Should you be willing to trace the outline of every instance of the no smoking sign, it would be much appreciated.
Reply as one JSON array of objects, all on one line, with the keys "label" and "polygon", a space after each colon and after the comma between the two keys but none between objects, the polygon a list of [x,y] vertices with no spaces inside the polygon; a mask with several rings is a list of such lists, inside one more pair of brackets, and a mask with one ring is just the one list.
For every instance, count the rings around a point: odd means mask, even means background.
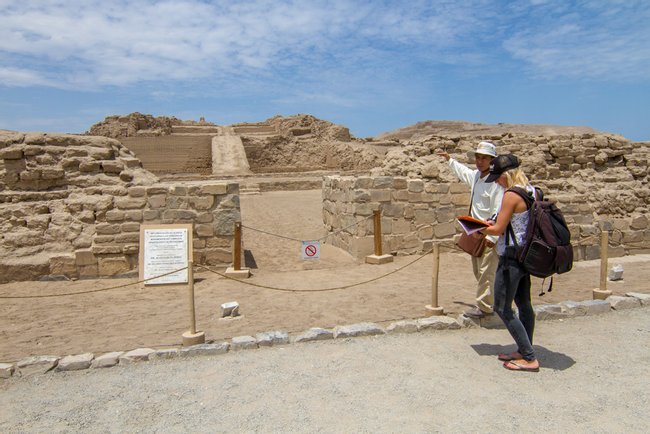
[{"label": "no smoking sign", "polygon": [[302,247],[301,251],[302,259],[305,260],[316,259],[320,259],[320,241],[302,241]]}]

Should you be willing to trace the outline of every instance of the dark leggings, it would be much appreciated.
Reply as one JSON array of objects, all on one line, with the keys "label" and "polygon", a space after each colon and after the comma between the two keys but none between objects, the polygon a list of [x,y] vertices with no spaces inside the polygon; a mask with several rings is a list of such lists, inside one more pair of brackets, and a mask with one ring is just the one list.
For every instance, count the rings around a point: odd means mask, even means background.
[{"label": "dark leggings", "polygon": [[[534,360],[535,356],[532,344],[535,321],[535,314],[532,306],[530,294],[530,274],[514,259],[508,259],[504,256],[500,256],[495,278],[494,289],[494,310],[503,321],[507,329],[515,341],[519,352],[525,360],[530,361]],[[512,305],[513,300],[518,308],[518,316],[513,312]]]}]

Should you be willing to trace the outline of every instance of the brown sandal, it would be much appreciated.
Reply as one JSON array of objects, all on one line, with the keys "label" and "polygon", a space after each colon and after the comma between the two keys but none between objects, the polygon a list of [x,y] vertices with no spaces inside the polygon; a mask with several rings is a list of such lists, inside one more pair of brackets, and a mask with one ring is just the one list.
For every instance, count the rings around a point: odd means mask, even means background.
[{"label": "brown sandal", "polygon": [[522,359],[522,355],[518,352],[512,352],[514,353],[506,354],[499,354],[498,356],[498,360],[503,361],[510,361],[515,360]]},{"label": "brown sandal", "polygon": [[528,362],[523,359],[517,359],[519,360],[506,361],[503,365],[506,369],[515,371],[532,372],[539,372],[539,366],[535,367],[528,365]]}]

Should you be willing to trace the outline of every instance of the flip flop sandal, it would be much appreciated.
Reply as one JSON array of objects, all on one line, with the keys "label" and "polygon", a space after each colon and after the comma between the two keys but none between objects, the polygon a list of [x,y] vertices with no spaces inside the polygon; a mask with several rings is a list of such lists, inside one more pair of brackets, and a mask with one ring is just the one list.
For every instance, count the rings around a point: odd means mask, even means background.
[{"label": "flip flop sandal", "polygon": [[508,361],[517,360],[522,358],[520,353],[516,352],[512,352],[514,353],[506,354],[499,354],[498,356],[498,360],[503,361]]},{"label": "flip flop sandal", "polygon": [[535,372],[539,372],[539,367],[530,367],[525,365],[519,364],[514,361],[508,361],[503,364],[503,365],[506,369],[514,371]]}]

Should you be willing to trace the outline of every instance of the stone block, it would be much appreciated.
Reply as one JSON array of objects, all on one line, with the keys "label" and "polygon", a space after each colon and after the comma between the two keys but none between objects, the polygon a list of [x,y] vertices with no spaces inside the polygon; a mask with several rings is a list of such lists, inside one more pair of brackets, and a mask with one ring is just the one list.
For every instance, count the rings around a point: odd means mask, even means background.
[{"label": "stone block", "polygon": [[453,222],[444,223],[438,224],[434,226],[434,230],[435,238],[448,238],[453,236],[456,232],[456,227]]},{"label": "stone block", "polygon": [[650,294],[631,292],[629,292],[625,294],[628,297],[632,297],[637,298],[642,306],[645,306],[650,305]]},{"label": "stone block", "polygon": [[119,363],[119,359],[125,352],[110,352],[99,356],[94,359],[91,363],[91,368],[105,368],[114,366]]},{"label": "stone block", "polygon": [[589,301],[579,302],[587,308],[587,315],[593,315],[605,313],[609,313],[611,310],[611,305],[608,300],[587,300]]},{"label": "stone block", "polygon": [[223,184],[219,184],[201,185],[200,190],[201,194],[222,195],[224,195],[228,193],[228,185],[224,183]]},{"label": "stone block", "polygon": [[378,325],[373,323],[359,323],[357,324],[340,326],[334,327],[334,338],[343,338],[350,337],[363,336],[382,335],[386,333],[384,329]]},{"label": "stone block", "polygon": [[75,263],[77,267],[82,266],[92,265],[96,265],[98,261],[94,254],[93,254],[92,250],[88,249],[80,250],[75,251]]},{"label": "stone block", "polygon": [[91,365],[94,355],[91,353],[85,353],[83,354],[75,355],[71,355],[63,357],[59,362],[56,368],[57,371],[68,371],[81,370],[88,369]]},{"label": "stone block", "polygon": [[566,318],[571,316],[569,312],[562,309],[562,305],[558,304],[553,304],[549,305],[544,305],[534,306],[535,315],[537,320],[549,320]]},{"label": "stone block", "polygon": [[370,197],[372,202],[390,202],[392,197],[391,190],[383,190],[374,189],[370,190]]},{"label": "stone block", "polygon": [[197,196],[195,197],[190,197],[189,200],[190,207],[196,210],[207,210],[212,208],[214,204],[214,196]]},{"label": "stone block", "polygon": [[227,353],[231,345],[227,342],[219,342],[217,343],[208,343],[196,345],[181,349],[179,352],[180,357],[206,356],[211,355],[218,355]]},{"label": "stone block", "polygon": [[148,361],[151,354],[155,353],[155,350],[148,348],[139,348],[126,352],[119,356],[119,364],[130,364],[144,361]]},{"label": "stone block", "polygon": [[461,329],[461,324],[454,318],[446,316],[430,316],[432,317],[421,318],[416,321],[416,324],[419,330],[438,330],[457,329]]},{"label": "stone block", "polygon": [[[100,258],[98,261],[98,271],[100,276],[112,276],[128,272],[131,268],[129,262],[123,257],[117,257],[113,258]],[[107,246],[106,247],[114,248],[118,249],[116,253],[121,253],[122,247],[120,246]],[[99,254],[99,252],[93,247],[93,253]]]},{"label": "stone block", "polygon": [[230,316],[232,317],[239,316],[239,308],[240,306],[238,302],[234,301],[233,302],[229,302],[221,304],[220,307],[220,317],[222,318]]},{"label": "stone block", "polygon": [[173,359],[179,357],[180,353],[179,349],[173,348],[168,348],[162,349],[157,350],[148,357],[150,361],[162,360],[166,360]]},{"label": "stone block", "polygon": [[632,297],[616,296],[612,295],[607,298],[609,302],[614,310],[621,310],[635,308],[641,306],[641,302],[638,298]]},{"label": "stone block", "polygon": [[161,194],[157,195],[149,196],[147,200],[148,200],[149,207],[156,209],[166,207],[167,203],[167,195]]},{"label": "stone block", "polygon": [[289,337],[288,332],[284,331],[271,331],[267,332],[257,333],[255,337],[257,343],[260,347],[287,344],[289,343]]},{"label": "stone block", "polygon": [[238,336],[231,339],[230,348],[231,351],[238,351],[248,349],[254,349],[258,348],[257,340],[252,336]]},{"label": "stone block", "polygon": [[34,356],[22,359],[16,363],[16,372],[22,376],[26,376],[45,373],[55,368],[60,358],[56,356],[46,355],[44,356]]},{"label": "stone block", "polygon": [[561,307],[561,311],[569,316],[583,316],[587,314],[588,308],[583,304],[578,302],[572,301],[564,301],[559,303]]},{"label": "stone block", "polygon": [[123,198],[115,198],[115,204],[117,208],[123,210],[140,209],[144,207],[147,203],[147,199],[143,197],[134,198],[127,197]]},{"label": "stone block", "polygon": [[13,374],[15,370],[15,365],[10,363],[0,363],[0,379],[5,379],[10,378]]},{"label": "stone block", "polygon": [[418,331],[418,324],[416,320],[402,320],[400,321],[394,322],[388,325],[386,329],[386,333],[413,333]]},{"label": "stone block", "polygon": [[317,341],[324,340],[333,339],[334,335],[332,330],[325,329],[321,328],[310,328],[310,329],[299,335],[293,341],[297,343],[302,342]]}]

